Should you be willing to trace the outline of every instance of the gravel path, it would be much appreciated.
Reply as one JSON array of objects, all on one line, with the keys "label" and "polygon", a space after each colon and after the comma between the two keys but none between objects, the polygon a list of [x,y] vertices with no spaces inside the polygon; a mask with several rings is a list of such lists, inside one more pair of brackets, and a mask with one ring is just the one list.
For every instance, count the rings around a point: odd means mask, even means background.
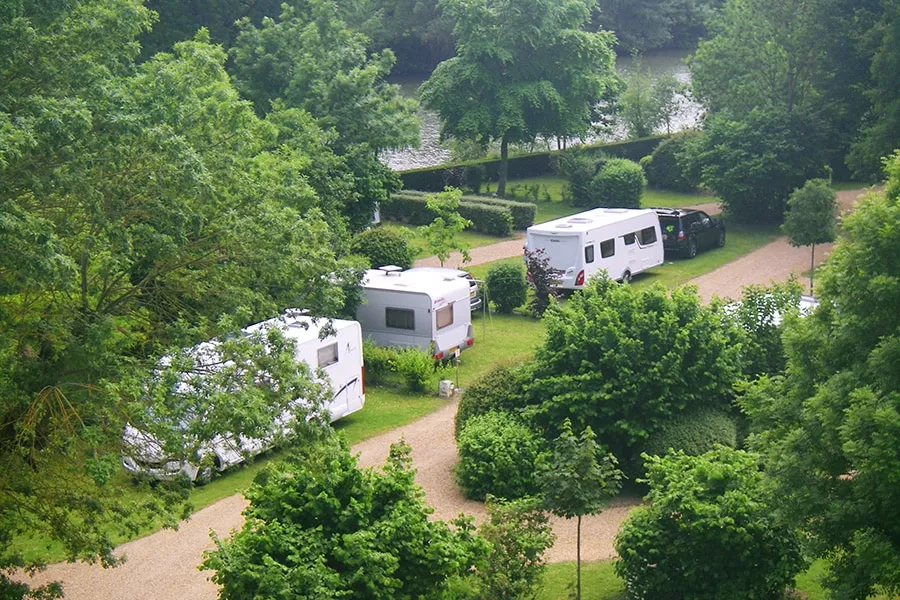
[{"label": "gravel path", "polygon": [[[37,584],[53,581],[63,581],[67,599],[72,600],[168,600],[181,598],[215,600],[217,587],[208,580],[210,573],[197,570],[204,550],[213,548],[208,534],[212,529],[222,537],[242,525],[241,512],[247,504],[241,495],[234,495],[197,512],[176,531],[161,531],[123,545],[118,550],[129,559],[122,567],[105,570],[96,565],[60,563],[50,566],[31,580]],[[447,405],[422,419],[354,446],[362,466],[377,466],[383,464],[391,442],[404,439],[412,446],[418,484],[425,490],[427,503],[435,507],[435,518],[450,519],[463,512],[481,519],[484,515],[483,505],[463,498],[452,479],[452,468],[458,459],[451,430],[456,404],[448,401]],[[783,238],[691,282],[697,284],[704,300],[716,295],[737,298],[743,285],[787,279],[791,273],[805,272],[809,267],[809,249],[793,249]],[[589,561],[609,558],[614,555],[612,544],[620,523],[635,504],[634,499],[617,499],[605,512],[583,520],[583,559]],[[547,555],[551,562],[575,560],[575,522],[553,518],[553,527],[558,539]],[[521,255],[522,242],[520,238],[473,250],[470,265]],[[840,206],[845,210],[854,204],[860,191],[838,193]],[[817,258],[822,261],[830,250],[830,246],[817,248]],[[699,205],[701,209],[715,214],[717,205]]]}]

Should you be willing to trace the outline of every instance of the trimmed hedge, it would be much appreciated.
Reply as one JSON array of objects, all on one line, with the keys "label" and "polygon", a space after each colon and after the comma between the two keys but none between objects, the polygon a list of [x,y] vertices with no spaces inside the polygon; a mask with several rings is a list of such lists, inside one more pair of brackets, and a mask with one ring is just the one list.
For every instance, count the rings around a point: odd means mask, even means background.
[{"label": "trimmed hedge", "polygon": [[661,142],[654,150],[652,154],[641,159],[641,164],[644,168],[649,185],[655,188],[671,190],[681,192],[693,192],[699,185],[698,174],[692,173],[686,167],[686,160],[679,155],[684,155],[690,152],[690,145],[698,140],[702,134],[698,132],[683,132]]},{"label": "trimmed hedge", "polygon": [[492,412],[472,418],[459,435],[458,446],[460,461],[455,469],[456,479],[466,498],[483,501],[488,494],[505,499],[514,499],[535,494],[540,490],[535,476],[537,459],[546,448],[546,441],[514,415],[502,412]]},{"label": "trimmed hedge", "polygon": [[489,292],[490,300],[492,300],[500,313],[511,314],[515,308],[521,306],[526,302],[528,286],[526,280],[524,265],[517,263],[499,263],[490,267],[486,279],[486,288]]},{"label": "trimmed hedge", "polygon": [[465,390],[459,402],[455,419],[455,434],[457,438],[469,419],[493,411],[513,410],[524,405],[524,378],[521,366],[500,365],[482,376]]},{"label": "trimmed hedge", "polygon": [[380,228],[374,228],[356,234],[351,241],[350,248],[351,253],[366,257],[369,261],[371,266],[375,268],[386,265],[397,265],[404,269],[411,268],[415,255],[404,238],[392,231]]},{"label": "trimmed hedge", "polygon": [[592,180],[590,186],[590,193],[596,206],[615,208],[640,208],[641,198],[646,185],[646,180],[642,167],[637,163],[627,159],[613,158],[606,162]]},{"label": "trimmed hedge", "polygon": [[721,410],[713,408],[705,408],[672,417],[667,423],[636,447],[632,459],[635,474],[642,477],[644,473],[644,463],[640,453],[657,456],[666,455],[670,449],[683,452],[691,456],[697,456],[712,450],[717,444],[733,448],[737,447],[737,425],[735,419]]},{"label": "trimmed hedge", "polygon": [[[514,226],[523,229],[533,224],[536,208],[534,204],[502,200],[483,196],[463,196],[460,201],[458,213],[473,222],[473,229],[486,234],[504,237],[510,235]],[[404,191],[391,196],[391,200],[381,205],[381,213],[383,218],[406,222],[415,226],[430,224],[436,215],[427,208],[426,193],[419,191]]]},{"label": "trimmed hedge", "polygon": [[[621,142],[586,145],[567,150],[526,154],[508,158],[508,179],[516,179],[546,175],[554,172],[558,155],[568,152],[576,151],[598,156],[602,154],[636,161],[652,152],[666,136],[654,136]],[[469,177],[469,172],[481,168],[492,182],[496,180],[500,159],[492,158],[403,171],[399,173],[404,188],[432,192],[441,191],[448,185],[469,189],[466,182],[477,177]]]}]

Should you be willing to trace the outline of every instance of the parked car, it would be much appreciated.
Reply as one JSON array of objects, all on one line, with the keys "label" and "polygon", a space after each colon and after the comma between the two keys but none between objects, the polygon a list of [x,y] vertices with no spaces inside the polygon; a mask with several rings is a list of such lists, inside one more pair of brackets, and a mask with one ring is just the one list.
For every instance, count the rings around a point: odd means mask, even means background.
[{"label": "parked car", "polygon": [[681,208],[654,208],[660,220],[660,225],[662,232],[663,245],[666,252],[677,252],[688,258],[693,258],[701,250],[716,247],[724,247],[726,239],[726,231],[724,222],[719,218],[698,210]]}]

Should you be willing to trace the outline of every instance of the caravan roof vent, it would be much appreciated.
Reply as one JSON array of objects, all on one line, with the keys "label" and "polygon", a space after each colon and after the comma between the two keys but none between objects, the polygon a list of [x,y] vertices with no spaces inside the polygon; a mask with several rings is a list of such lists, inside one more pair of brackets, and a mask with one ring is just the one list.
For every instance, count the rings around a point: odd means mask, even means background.
[{"label": "caravan roof vent", "polygon": [[618,214],[627,213],[629,209],[619,208],[608,208],[603,211],[607,213]]},{"label": "caravan roof vent", "polygon": [[396,274],[399,275],[403,271],[402,267],[395,265],[387,265],[381,266],[378,270],[382,271],[386,275]]},{"label": "caravan roof vent", "polygon": [[572,225],[568,223],[563,223],[561,224],[557,224],[556,227],[557,228],[565,229],[570,228],[572,228]]},{"label": "caravan roof vent", "polygon": [[583,217],[575,217],[568,220],[568,223],[579,223],[577,224],[591,223],[593,220],[589,218]]}]

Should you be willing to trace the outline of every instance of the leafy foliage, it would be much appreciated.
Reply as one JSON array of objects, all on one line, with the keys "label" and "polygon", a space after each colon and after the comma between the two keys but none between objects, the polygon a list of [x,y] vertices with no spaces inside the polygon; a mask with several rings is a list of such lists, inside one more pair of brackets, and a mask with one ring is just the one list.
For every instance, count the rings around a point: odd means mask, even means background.
[{"label": "leafy foliage", "polygon": [[626,87],[620,98],[622,109],[621,117],[625,122],[630,138],[642,138],[652,135],[661,125],[666,125],[667,133],[671,132],[671,122],[679,112],[678,96],[686,93],[686,85],[681,83],[671,74],[665,74],[653,79],[649,69],[644,69],[639,56],[633,56],[631,71],[626,78]]},{"label": "leafy foliage", "polygon": [[719,196],[726,212],[740,222],[781,222],[789,193],[809,179],[823,175],[826,163],[824,152],[825,143],[821,126],[810,115],[797,112],[789,115],[772,110],[756,108],[737,119],[723,114],[712,114],[706,121],[705,132],[692,157],[700,171],[702,182]]},{"label": "leafy foliage", "polygon": [[524,304],[527,296],[527,284],[524,270],[520,265],[509,263],[501,263],[490,267],[486,280],[486,286],[490,293],[490,298],[495,304],[500,313],[511,314],[514,309]]},{"label": "leafy foliage", "polygon": [[900,266],[896,250],[900,237],[900,154],[896,153],[887,163],[889,178],[885,193],[870,193],[844,221],[843,233],[823,271],[819,308],[809,317],[790,322],[784,335],[788,366],[784,378],[762,379],[741,398],[741,406],[751,418],[751,445],[762,452],[765,466],[776,482],[779,505],[808,537],[812,551],[832,558],[827,585],[841,598],[863,599],[881,590],[888,595],[900,593],[900,551],[894,507],[900,502],[896,480],[900,455],[895,441],[900,428],[900,387],[896,366],[900,350],[900,320],[895,308],[900,302]]},{"label": "leafy foliage", "polygon": [[782,598],[786,587],[803,566],[798,535],[779,521],[772,504],[771,492],[752,454],[721,447],[696,458],[680,452],[662,458],[648,457],[649,506],[633,511],[617,536],[615,547],[620,559],[615,566],[617,574],[624,579],[629,598],[691,598],[713,600],[742,600],[748,598]]},{"label": "leafy foliage", "polygon": [[581,599],[581,521],[583,516],[598,513],[605,506],[605,502],[619,491],[622,474],[617,467],[616,458],[610,454],[601,455],[601,449],[591,428],[587,426],[578,437],[573,431],[571,421],[567,418],[562,425],[559,437],[552,442],[550,452],[539,465],[539,479],[547,508],[555,515],[565,518],[577,517],[577,572],[576,599]]},{"label": "leafy foliage", "polygon": [[557,297],[557,293],[553,285],[555,276],[549,260],[543,249],[531,250],[525,249],[525,260],[528,283],[534,293],[528,304],[528,311],[536,318],[542,317],[548,308],[553,304]]},{"label": "leafy foliage", "polygon": [[571,419],[575,428],[591,427],[616,455],[627,459],[631,447],[648,437],[672,417],[685,411],[705,407],[726,407],[730,404],[733,383],[742,375],[741,346],[745,334],[716,306],[702,306],[694,288],[680,288],[670,293],[660,286],[641,290],[619,285],[605,276],[595,278],[578,294],[573,295],[565,306],[555,307],[544,316],[547,330],[545,342],[536,352],[533,372],[527,389],[537,422],[550,432],[566,419]]},{"label": "leafy foliage", "polygon": [[813,294],[813,275],[815,267],[815,245],[834,241],[836,234],[836,195],[826,180],[811,180],[793,192],[788,200],[788,211],[781,229],[788,235],[792,246],[811,246],[810,294]]},{"label": "leafy foliage", "polygon": [[689,193],[697,188],[699,181],[688,168],[691,151],[694,146],[699,140],[700,133],[696,132],[684,132],[673,136],[664,140],[656,147],[646,163],[642,160],[641,164],[644,170],[648,183],[651,187]]},{"label": "leafy foliage", "polygon": [[268,468],[246,494],[251,504],[245,512],[245,526],[228,541],[216,539],[216,550],[208,554],[202,566],[216,571],[213,580],[221,586],[220,598],[243,598],[261,595],[310,599],[328,597],[383,599],[410,599],[433,595],[445,588],[449,579],[464,574],[488,548],[474,535],[470,523],[460,520],[450,524],[429,520],[430,509],[425,505],[422,491],[415,486],[409,446],[395,443],[383,471],[360,470],[345,444],[331,443],[305,456],[290,459],[286,465]]},{"label": "leafy foliage", "polygon": [[413,265],[414,254],[406,240],[396,232],[383,228],[374,228],[356,234],[351,241],[350,252],[368,257],[371,267],[376,268],[387,265],[396,265],[406,270]]},{"label": "leafy foliage", "polygon": [[638,477],[645,477],[645,472],[643,455],[654,456],[662,456],[675,452],[681,452],[688,456],[697,456],[712,450],[718,445],[733,448],[737,447],[737,429],[735,419],[721,409],[715,408],[702,408],[674,416],[636,448],[634,459],[635,473]]},{"label": "leafy foliage", "polygon": [[591,181],[590,189],[595,205],[607,207],[630,208],[640,208],[641,198],[647,182],[641,166],[636,162],[626,159],[609,159]]},{"label": "leafy foliage", "polygon": [[458,404],[455,420],[455,431],[457,438],[467,423],[471,418],[491,412],[511,412],[524,405],[524,385],[526,376],[521,366],[499,365],[494,368],[465,389],[464,393]]},{"label": "leafy foliage", "polygon": [[544,552],[553,544],[554,536],[547,516],[539,499],[529,498],[512,501],[504,501],[489,497],[486,507],[489,519],[478,530],[479,535],[491,544],[491,550],[484,562],[479,566],[474,577],[479,598],[489,598],[499,600],[530,600],[534,598],[546,567]]},{"label": "leafy foliage", "polygon": [[786,366],[786,361],[782,339],[782,323],[798,310],[801,290],[800,285],[794,280],[781,284],[776,283],[769,287],[749,285],[743,289],[741,302],[735,305],[734,315],[748,336],[744,346],[744,373],[751,378],[766,374],[773,375],[782,373]]},{"label": "leafy foliage", "polygon": [[444,192],[426,195],[427,209],[436,215],[431,223],[420,228],[422,234],[426,241],[429,250],[437,256],[442,267],[452,251],[459,251],[463,256],[463,261],[467,263],[470,259],[467,248],[457,240],[456,235],[473,224],[458,213],[459,201],[462,193],[459,189],[446,188]]},{"label": "leafy foliage", "polygon": [[487,495],[508,499],[514,499],[535,494],[538,490],[535,478],[535,464],[545,445],[544,440],[518,417],[510,413],[490,412],[468,419],[459,434],[457,444],[460,460],[455,469],[456,479],[466,497],[482,501]]},{"label": "leafy foliage", "polygon": [[583,207],[594,207],[594,198],[591,192],[591,182],[598,171],[599,165],[596,159],[584,153],[572,151],[559,154],[558,161],[558,170],[567,180],[567,192],[574,206]]},{"label": "leafy foliage", "polygon": [[410,392],[420,393],[426,390],[431,379],[431,376],[435,369],[435,362],[433,357],[428,353],[418,348],[404,348],[397,351],[391,362],[393,370],[399,374]]},{"label": "leafy foliage", "polygon": [[589,132],[598,101],[611,99],[618,92],[619,82],[615,74],[611,34],[604,32],[591,33],[584,30],[593,4],[584,0],[519,1],[503,0],[449,0],[443,4],[444,13],[454,21],[458,55],[439,64],[420,90],[423,103],[441,115],[441,138],[452,137],[484,143],[499,140],[501,156],[497,194],[505,195],[509,143],[532,142],[537,136],[570,137],[583,136]]}]

